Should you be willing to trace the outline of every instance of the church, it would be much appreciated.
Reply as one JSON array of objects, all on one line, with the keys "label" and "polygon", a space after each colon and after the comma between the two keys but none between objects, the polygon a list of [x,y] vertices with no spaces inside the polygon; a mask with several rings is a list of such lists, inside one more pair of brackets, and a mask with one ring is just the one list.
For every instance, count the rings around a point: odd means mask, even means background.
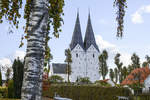
[{"label": "church", "polygon": [[[84,41],[83,41],[81,29],[79,15],[79,13],[77,13],[77,16],[73,33],[72,39],[70,44],[70,48],[72,57],[71,70],[72,71],[70,76],[70,80],[71,82],[75,82],[78,78],[89,77],[90,81],[95,82],[95,81],[100,79],[99,68],[99,62],[98,58],[100,54],[100,52],[95,40],[95,38],[92,26],[90,14],[89,13],[88,19],[86,31],[84,39]],[[50,75],[58,75],[64,78],[65,81],[67,81],[66,66],[66,64],[54,63],[53,63],[51,67]]]}]

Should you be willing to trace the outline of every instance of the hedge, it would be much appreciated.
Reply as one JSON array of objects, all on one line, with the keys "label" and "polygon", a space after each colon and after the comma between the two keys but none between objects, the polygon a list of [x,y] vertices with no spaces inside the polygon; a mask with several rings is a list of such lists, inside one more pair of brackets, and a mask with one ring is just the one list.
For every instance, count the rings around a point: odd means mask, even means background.
[{"label": "hedge", "polygon": [[130,96],[131,92],[126,88],[109,87],[92,86],[92,85],[77,86],[77,85],[72,86],[70,85],[71,86],[65,85],[51,85],[49,89],[47,91],[43,91],[43,96],[53,98],[55,94],[56,93],[62,97],[70,98],[74,100],[118,100],[117,97],[118,96]]},{"label": "hedge", "polygon": [[[8,88],[6,87],[0,87],[0,98],[3,98],[1,97],[5,98],[8,97]],[[0,99],[0,100],[1,100],[2,99]]]},{"label": "hedge", "polygon": [[[136,100],[150,100],[150,94],[142,94],[137,96],[138,99]],[[136,99],[136,96],[135,97]]]}]

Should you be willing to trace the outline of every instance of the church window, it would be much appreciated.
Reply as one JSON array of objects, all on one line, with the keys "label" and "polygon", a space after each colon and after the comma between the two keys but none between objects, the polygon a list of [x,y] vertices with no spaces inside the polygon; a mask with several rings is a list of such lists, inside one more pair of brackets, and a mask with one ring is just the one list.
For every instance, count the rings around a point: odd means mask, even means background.
[{"label": "church window", "polygon": [[77,52],[76,57],[78,57],[78,53]]},{"label": "church window", "polygon": [[93,55],[93,59],[95,57],[94,53]]}]

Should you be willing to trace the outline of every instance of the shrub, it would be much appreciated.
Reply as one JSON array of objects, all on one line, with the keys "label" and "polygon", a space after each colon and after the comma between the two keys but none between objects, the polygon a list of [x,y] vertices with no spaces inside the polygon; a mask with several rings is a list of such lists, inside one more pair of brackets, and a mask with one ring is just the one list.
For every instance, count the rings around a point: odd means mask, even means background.
[{"label": "shrub", "polygon": [[56,93],[62,97],[70,98],[74,100],[117,100],[117,96],[128,96],[130,95],[130,91],[126,88],[122,88],[110,87],[102,87],[98,86],[86,85],[83,86],[79,85],[74,86],[72,85],[51,85],[49,89],[47,91],[43,91],[43,96],[44,96],[48,97],[53,98],[55,93]]},{"label": "shrub", "polygon": [[0,98],[7,98],[8,96],[8,88],[6,87],[0,87]]},{"label": "shrub", "polygon": [[90,77],[84,77],[83,78],[79,78],[75,81],[78,83],[83,84],[90,84],[91,82],[89,78]]},{"label": "shrub", "polygon": [[95,84],[100,86],[111,87],[111,84],[107,83],[106,81],[100,80],[101,81],[96,81]]},{"label": "shrub", "polygon": [[53,83],[58,83],[63,82],[63,78],[60,76],[56,75],[52,75],[49,79],[50,82]]},{"label": "shrub", "polygon": [[14,89],[13,80],[9,80],[8,83],[8,98],[14,98]]}]

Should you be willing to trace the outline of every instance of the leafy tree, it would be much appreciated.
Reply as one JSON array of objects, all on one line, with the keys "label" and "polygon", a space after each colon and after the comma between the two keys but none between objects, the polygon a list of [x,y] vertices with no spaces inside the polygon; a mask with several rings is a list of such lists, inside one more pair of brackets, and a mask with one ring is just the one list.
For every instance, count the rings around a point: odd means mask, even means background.
[{"label": "leafy tree", "polygon": [[138,55],[135,54],[137,53],[133,53],[133,55],[131,57],[132,64],[130,65],[134,68],[132,69],[140,68],[140,57],[139,59]]},{"label": "leafy tree", "polygon": [[27,47],[25,61],[25,74],[22,91],[22,100],[41,100],[42,80],[44,61],[44,55],[47,55],[45,51],[46,47],[47,43],[50,38],[49,36],[50,30],[50,26],[52,26],[54,31],[53,34],[55,37],[59,37],[59,32],[61,31],[60,27],[61,27],[63,21],[62,16],[63,14],[64,0],[24,0],[26,4],[23,6],[23,0],[0,0],[0,22],[1,24],[5,18],[11,25],[17,26],[15,27],[18,28],[19,22],[21,17],[20,10],[24,6],[24,19],[26,20],[25,33],[26,33],[22,39],[20,46],[20,48],[23,44],[23,42],[22,42],[24,38],[27,39]]},{"label": "leafy tree", "polygon": [[132,71],[133,70],[134,70],[132,66],[133,65],[128,65],[128,66],[127,70],[129,75]]},{"label": "leafy tree", "polygon": [[117,7],[117,14],[116,12],[117,16],[116,19],[118,24],[117,31],[117,37],[122,37],[123,35],[123,31],[124,27],[123,22],[124,24],[125,9],[126,7],[127,9],[127,2],[126,4],[127,0],[114,0],[114,7]]},{"label": "leafy tree", "polygon": [[56,75],[52,75],[49,79],[50,82],[53,83],[58,83],[63,82],[63,78],[60,76]]},{"label": "leafy tree", "polygon": [[114,70],[115,80],[116,84],[118,81],[118,69],[116,68]]},{"label": "leafy tree", "polygon": [[78,79],[78,83],[83,84],[90,84],[91,82],[89,78],[90,77],[82,77],[84,78],[81,77],[79,78]]},{"label": "leafy tree", "polygon": [[8,85],[8,83],[10,79],[11,71],[12,70],[8,67],[5,74],[6,78],[6,82]]},{"label": "leafy tree", "polygon": [[145,57],[146,61],[144,63],[143,61],[142,67],[146,67],[149,63],[150,65],[150,58],[147,54]]},{"label": "leafy tree", "polygon": [[108,65],[107,64],[108,54],[106,50],[105,49],[99,57],[99,73],[102,75],[103,81],[108,73]]},{"label": "leafy tree", "polygon": [[[46,49],[47,55],[45,55],[44,68],[45,66],[44,71],[48,72],[47,73],[47,75],[49,75],[50,69],[50,63],[53,58],[53,54],[52,56],[51,51],[49,47],[45,47],[48,49]],[[48,68],[47,69],[47,67],[48,67]]]},{"label": "leafy tree", "polygon": [[110,71],[109,75],[111,80],[114,81],[115,74],[113,70],[114,69],[110,69]]},{"label": "leafy tree", "polygon": [[72,57],[70,49],[66,49],[65,51],[65,55],[66,57],[65,62],[67,62],[67,70],[66,68],[67,72],[66,70],[68,77],[68,82],[70,82],[69,76],[71,75],[71,69]]},{"label": "leafy tree", "polygon": [[24,64],[18,57],[16,60],[15,58],[13,65],[12,64],[13,72],[13,79],[14,85],[13,83],[14,87],[14,98],[21,98],[21,91],[23,79],[24,70],[23,72],[24,68]]},{"label": "leafy tree", "polygon": [[117,53],[114,59],[116,65],[118,70],[119,81],[121,84],[122,80],[121,73],[123,63],[121,62],[120,61],[120,56],[122,56],[118,53]]},{"label": "leafy tree", "polygon": [[2,86],[2,76],[1,67],[0,70],[0,86]]},{"label": "leafy tree", "polygon": [[121,71],[121,76],[123,81],[127,76],[128,74],[127,68],[124,66]]}]

